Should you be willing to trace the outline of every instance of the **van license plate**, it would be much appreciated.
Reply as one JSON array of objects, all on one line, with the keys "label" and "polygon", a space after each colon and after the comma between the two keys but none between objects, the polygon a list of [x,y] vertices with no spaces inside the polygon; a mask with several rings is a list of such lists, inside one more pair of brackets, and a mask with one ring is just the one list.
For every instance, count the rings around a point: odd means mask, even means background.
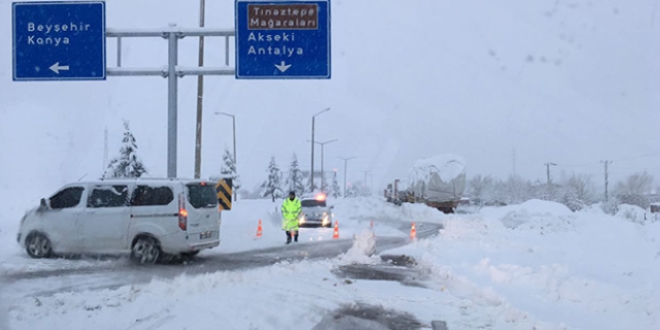
[{"label": "van license plate", "polygon": [[200,239],[207,239],[212,237],[213,236],[213,232],[211,231],[208,231],[200,233]]}]

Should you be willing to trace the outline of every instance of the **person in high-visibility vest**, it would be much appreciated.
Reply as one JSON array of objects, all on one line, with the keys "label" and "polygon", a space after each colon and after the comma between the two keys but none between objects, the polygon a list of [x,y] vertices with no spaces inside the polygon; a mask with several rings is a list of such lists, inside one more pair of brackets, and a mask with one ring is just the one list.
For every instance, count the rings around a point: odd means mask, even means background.
[{"label": "person in high-visibility vest", "polygon": [[286,233],[287,239],[286,244],[290,244],[293,236],[295,242],[298,242],[299,218],[302,211],[301,204],[300,200],[296,198],[294,190],[289,193],[289,197],[285,199],[282,205],[282,210],[281,210],[283,218],[282,223],[282,228]]}]

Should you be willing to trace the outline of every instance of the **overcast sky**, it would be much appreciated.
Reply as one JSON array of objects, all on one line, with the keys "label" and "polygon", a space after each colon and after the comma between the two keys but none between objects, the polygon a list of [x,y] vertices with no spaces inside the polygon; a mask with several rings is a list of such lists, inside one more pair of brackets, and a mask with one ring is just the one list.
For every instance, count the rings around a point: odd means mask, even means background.
[{"label": "overcast sky", "polygon": [[[610,169],[614,181],[636,171],[647,170],[660,182],[660,21],[656,14],[659,0],[455,1],[336,0],[332,2],[332,80],[246,81],[229,76],[205,78],[202,175],[207,176],[218,174],[222,149],[232,145],[231,119],[213,115],[216,110],[236,114],[238,167],[246,187],[251,188],[265,179],[269,156],[274,155],[281,167],[287,167],[294,151],[307,169],[310,161],[311,115],[329,107],[330,111],[316,118],[316,140],[340,139],[325,147],[325,168],[343,170],[343,162],[336,157],[358,156],[349,163],[349,180],[362,180],[364,170],[373,170],[376,192],[388,181],[404,177],[414,160],[448,152],[466,158],[468,176],[487,173],[503,179],[513,172],[533,180],[545,180],[545,162],[560,164],[552,169],[556,179],[573,171],[590,173],[600,185],[603,173],[602,160],[615,160]],[[109,130],[110,157],[118,152],[123,117],[129,120],[138,141],[139,153],[153,176],[166,176],[167,124],[167,81],[159,77],[112,77],[100,82],[12,82],[11,0],[0,0],[0,39],[6,46],[0,48],[0,141],[2,177],[56,177],[62,183],[85,176],[98,178],[102,169],[105,127]],[[108,0],[107,5],[107,28],[162,28],[173,22],[182,27],[196,27],[199,17],[197,0]],[[192,177],[194,168],[194,136],[197,78],[190,76],[179,79],[179,176]],[[162,38],[123,40],[123,66],[150,67],[166,65],[167,43]],[[207,0],[207,27],[234,28],[234,0]],[[207,39],[205,63],[216,67],[224,65],[224,39]],[[179,64],[193,66],[197,63],[197,39],[188,36],[180,44]],[[108,66],[115,66],[116,48],[114,39],[108,39]],[[31,163],[15,167],[17,155]],[[315,167],[320,167],[320,149]]]}]

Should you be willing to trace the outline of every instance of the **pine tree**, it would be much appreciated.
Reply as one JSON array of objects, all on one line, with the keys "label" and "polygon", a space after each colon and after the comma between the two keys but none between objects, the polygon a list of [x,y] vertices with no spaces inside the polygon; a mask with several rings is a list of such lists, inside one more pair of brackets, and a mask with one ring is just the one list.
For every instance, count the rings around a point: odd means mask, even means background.
[{"label": "pine tree", "polygon": [[119,156],[111,160],[102,178],[136,178],[140,177],[147,172],[147,171],[143,164],[136,154],[138,148],[136,143],[136,139],[130,129],[128,121],[124,120],[124,124],[125,130]]},{"label": "pine tree", "polygon": [[262,190],[261,193],[261,197],[266,197],[270,196],[274,203],[276,198],[283,198],[283,192],[281,188],[281,175],[279,167],[276,165],[275,158],[271,157],[270,163],[269,163],[267,171],[269,174],[267,180],[263,182],[261,186]]},{"label": "pine tree", "polygon": [[220,171],[221,175],[226,178],[229,177],[232,179],[232,188],[234,192],[234,200],[237,200],[237,192],[241,187],[240,177],[237,173],[236,168],[236,164],[233,156],[226,147],[223,156],[223,165]]},{"label": "pine tree", "polygon": [[333,174],[333,179],[332,184],[331,195],[335,198],[341,197],[341,189],[338,183],[337,177],[337,173],[336,170]]},{"label": "pine tree", "polygon": [[285,187],[287,187],[288,191],[295,191],[297,196],[302,196],[305,192],[305,187],[303,183],[303,175],[298,166],[298,162],[296,154],[294,152],[289,172],[285,183]]}]

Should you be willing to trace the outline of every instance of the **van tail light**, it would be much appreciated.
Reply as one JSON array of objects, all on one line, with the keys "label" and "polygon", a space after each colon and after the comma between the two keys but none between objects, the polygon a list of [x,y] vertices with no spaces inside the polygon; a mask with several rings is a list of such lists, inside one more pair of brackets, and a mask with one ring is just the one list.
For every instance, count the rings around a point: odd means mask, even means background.
[{"label": "van tail light", "polygon": [[187,229],[187,223],[188,213],[185,207],[186,205],[185,201],[185,197],[182,193],[179,196],[179,204],[178,221],[178,225],[181,230],[186,231]]}]

